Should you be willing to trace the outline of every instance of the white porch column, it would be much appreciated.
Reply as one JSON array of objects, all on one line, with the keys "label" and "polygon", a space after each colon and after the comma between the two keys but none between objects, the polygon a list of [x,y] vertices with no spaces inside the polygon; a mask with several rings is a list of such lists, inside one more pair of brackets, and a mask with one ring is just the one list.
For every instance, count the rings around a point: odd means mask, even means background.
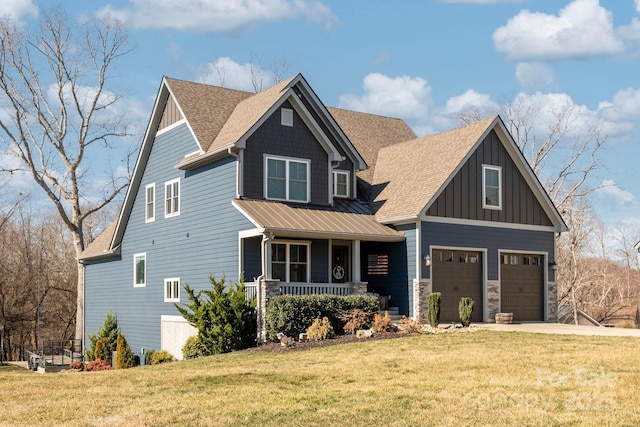
[{"label": "white porch column", "polygon": [[361,251],[360,240],[353,240],[352,261],[352,266],[353,276],[352,281],[356,283],[361,281],[361,265],[360,261],[361,257]]}]

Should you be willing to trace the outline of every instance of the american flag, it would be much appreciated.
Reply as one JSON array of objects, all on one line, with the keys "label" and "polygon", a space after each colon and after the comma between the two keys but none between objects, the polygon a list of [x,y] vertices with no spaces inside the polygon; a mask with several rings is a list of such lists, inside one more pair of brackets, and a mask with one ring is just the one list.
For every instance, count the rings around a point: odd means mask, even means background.
[{"label": "american flag", "polygon": [[368,266],[367,272],[369,276],[388,276],[388,254],[373,254],[368,256]]}]

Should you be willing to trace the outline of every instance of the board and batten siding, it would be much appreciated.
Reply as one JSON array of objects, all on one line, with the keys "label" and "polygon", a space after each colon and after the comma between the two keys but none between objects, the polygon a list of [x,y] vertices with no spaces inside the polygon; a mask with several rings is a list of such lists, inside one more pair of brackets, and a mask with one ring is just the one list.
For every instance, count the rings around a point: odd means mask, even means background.
[{"label": "board and batten siding", "polygon": [[[185,123],[156,137],[124,233],[121,246],[121,256],[117,259],[86,264],[86,333],[95,333],[104,322],[106,314],[110,311],[116,314],[121,329],[135,354],[140,355],[140,348],[161,349],[161,315],[179,315],[173,303],[164,301],[164,278],[179,278],[182,287],[186,282],[194,289],[210,288],[209,273],[217,279],[226,276],[227,283],[236,282],[239,276],[238,231],[254,227],[230,204],[235,195],[236,163],[235,158],[227,157],[191,171],[183,171],[173,167],[188,153],[198,148]],[[164,183],[180,177],[180,215],[168,218],[164,218]],[[133,254],[146,253],[146,287],[133,287]],[[155,222],[145,223],[145,186],[151,182],[156,184]],[[180,303],[187,302],[185,292],[180,289]]]},{"label": "board and batten siding", "polygon": [[[429,216],[443,217],[460,219],[490,221],[541,226],[552,226],[552,223],[529,186],[502,144],[497,134],[492,130],[439,196],[431,205],[425,214]],[[483,191],[482,164],[502,167],[502,209],[483,209],[482,197]]]},{"label": "board and batten siding", "polygon": [[[433,246],[440,247],[487,249],[487,280],[498,280],[500,264],[498,257],[498,250],[505,251],[546,252],[549,256],[548,262],[555,262],[554,243],[554,233],[552,232],[466,225],[428,222],[423,222],[421,228],[421,252],[422,256],[429,254],[429,248]],[[430,267],[422,264],[422,277],[430,278]],[[554,272],[550,268],[548,280],[551,282],[555,281]]]},{"label": "board and batten siding", "polygon": [[[243,155],[243,196],[252,199],[265,199],[264,188],[264,154],[311,160],[311,170],[308,176],[310,180],[310,204],[328,205],[329,199],[329,172],[328,155],[294,109],[293,114],[293,127],[281,125],[281,112],[279,108],[248,138]],[[290,103],[286,102],[281,107],[293,109]]]}]

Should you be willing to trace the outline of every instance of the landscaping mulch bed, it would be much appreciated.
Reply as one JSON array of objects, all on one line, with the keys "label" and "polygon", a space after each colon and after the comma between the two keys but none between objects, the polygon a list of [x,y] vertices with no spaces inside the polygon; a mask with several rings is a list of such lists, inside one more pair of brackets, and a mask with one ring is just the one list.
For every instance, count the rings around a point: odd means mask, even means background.
[{"label": "landscaping mulch bed", "polygon": [[284,352],[299,351],[336,345],[357,342],[363,342],[377,340],[396,339],[410,336],[413,335],[401,332],[385,332],[375,334],[371,337],[367,338],[357,338],[355,334],[341,335],[334,338],[326,340],[318,341],[296,342],[290,347],[283,346],[278,342],[269,342],[260,346],[248,349],[245,351],[274,352]]}]

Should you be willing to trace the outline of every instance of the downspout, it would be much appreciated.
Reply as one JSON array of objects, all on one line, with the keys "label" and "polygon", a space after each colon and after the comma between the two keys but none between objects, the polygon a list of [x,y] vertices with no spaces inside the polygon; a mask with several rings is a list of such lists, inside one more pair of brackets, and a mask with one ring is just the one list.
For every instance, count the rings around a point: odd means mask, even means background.
[{"label": "downspout", "polygon": [[240,180],[241,176],[240,171],[240,156],[232,151],[233,147],[229,147],[227,150],[228,154],[236,159],[236,199],[240,199]]}]

